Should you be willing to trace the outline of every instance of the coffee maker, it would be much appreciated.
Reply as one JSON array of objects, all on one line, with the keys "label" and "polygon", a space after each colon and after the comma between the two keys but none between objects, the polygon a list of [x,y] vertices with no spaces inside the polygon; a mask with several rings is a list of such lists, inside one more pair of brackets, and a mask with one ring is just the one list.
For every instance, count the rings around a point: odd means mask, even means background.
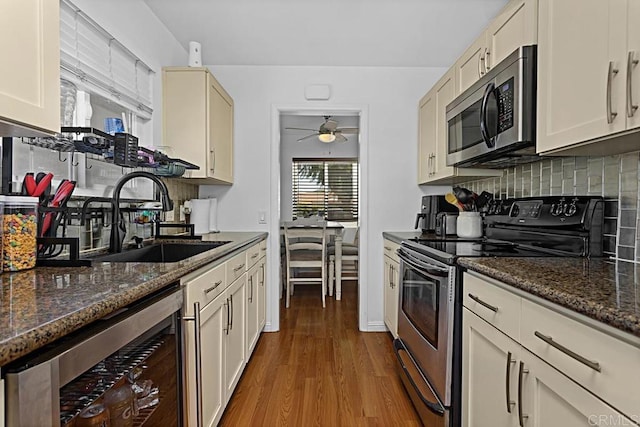
[{"label": "coffee maker", "polygon": [[446,201],[444,196],[440,195],[435,196],[423,196],[422,198],[421,211],[417,215],[414,229],[421,229],[423,233],[433,232],[436,228],[436,215],[441,212],[458,212],[457,208]]}]

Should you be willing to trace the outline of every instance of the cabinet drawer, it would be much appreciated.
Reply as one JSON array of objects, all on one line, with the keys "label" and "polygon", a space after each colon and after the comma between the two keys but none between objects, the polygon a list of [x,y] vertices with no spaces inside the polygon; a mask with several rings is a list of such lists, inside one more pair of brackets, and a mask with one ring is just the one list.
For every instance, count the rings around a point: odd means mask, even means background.
[{"label": "cabinet drawer", "polygon": [[253,246],[246,251],[246,264],[248,270],[250,268],[257,263],[261,256],[260,249],[260,244],[258,243]]},{"label": "cabinet drawer", "polygon": [[234,256],[226,262],[226,275],[228,283],[230,284],[239,277],[246,271],[247,267],[247,251],[244,251],[239,254]]},{"label": "cabinet drawer", "polygon": [[267,243],[266,239],[264,240],[263,240],[259,243],[260,249],[260,258],[266,256],[267,247]]},{"label": "cabinet drawer", "polygon": [[202,308],[225,290],[226,286],[226,274],[225,263],[213,267],[206,267],[197,271],[185,281],[186,295],[186,300],[185,304],[186,310],[191,314],[193,303],[200,302],[201,309]]},{"label": "cabinet drawer", "polygon": [[490,280],[484,279],[468,273],[464,273],[463,278],[463,305],[483,319],[513,339],[518,341],[520,336],[520,310],[521,298],[494,284]]},{"label": "cabinet drawer", "polygon": [[396,243],[386,239],[384,241],[384,254],[399,263],[399,259],[396,251],[399,249],[400,245]]},{"label": "cabinet drawer", "polygon": [[[579,384],[628,416],[640,417],[640,397],[636,386],[640,383],[640,349],[580,322],[527,300],[522,299],[522,345]],[[551,339],[553,344],[548,343]]]}]

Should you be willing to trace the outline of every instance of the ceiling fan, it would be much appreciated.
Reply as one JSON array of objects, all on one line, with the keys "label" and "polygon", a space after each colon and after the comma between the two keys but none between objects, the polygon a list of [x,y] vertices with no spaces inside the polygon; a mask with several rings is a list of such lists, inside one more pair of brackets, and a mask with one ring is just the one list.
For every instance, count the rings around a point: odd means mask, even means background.
[{"label": "ceiling fan", "polygon": [[349,139],[342,134],[356,134],[360,131],[357,127],[343,128],[338,128],[338,122],[331,119],[331,116],[324,116],[324,123],[321,124],[318,130],[306,128],[287,127],[286,130],[299,130],[312,131],[314,133],[301,138],[297,140],[298,142],[317,136],[321,142],[330,143],[335,141],[340,142],[345,142]]}]

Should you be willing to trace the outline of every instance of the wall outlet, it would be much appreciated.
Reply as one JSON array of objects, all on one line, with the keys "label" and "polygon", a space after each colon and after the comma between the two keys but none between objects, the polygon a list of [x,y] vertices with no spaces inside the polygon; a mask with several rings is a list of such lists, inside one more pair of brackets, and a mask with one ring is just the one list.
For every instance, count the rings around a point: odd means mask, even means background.
[{"label": "wall outlet", "polygon": [[258,223],[261,224],[265,224],[267,223],[266,216],[266,211],[265,211],[262,210],[258,211]]}]

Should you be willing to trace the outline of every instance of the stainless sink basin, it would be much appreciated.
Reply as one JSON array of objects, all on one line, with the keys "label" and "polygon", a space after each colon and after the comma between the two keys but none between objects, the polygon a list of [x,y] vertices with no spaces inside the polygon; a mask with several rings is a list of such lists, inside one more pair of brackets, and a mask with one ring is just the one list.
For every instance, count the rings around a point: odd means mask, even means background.
[{"label": "stainless sink basin", "polygon": [[220,241],[216,242],[196,243],[160,243],[148,246],[143,248],[127,250],[120,253],[116,253],[97,257],[92,259],[98,262],[129,262],[152,263],[168,263],[177,262],[218,247],[230,242],[228,241]]}]

